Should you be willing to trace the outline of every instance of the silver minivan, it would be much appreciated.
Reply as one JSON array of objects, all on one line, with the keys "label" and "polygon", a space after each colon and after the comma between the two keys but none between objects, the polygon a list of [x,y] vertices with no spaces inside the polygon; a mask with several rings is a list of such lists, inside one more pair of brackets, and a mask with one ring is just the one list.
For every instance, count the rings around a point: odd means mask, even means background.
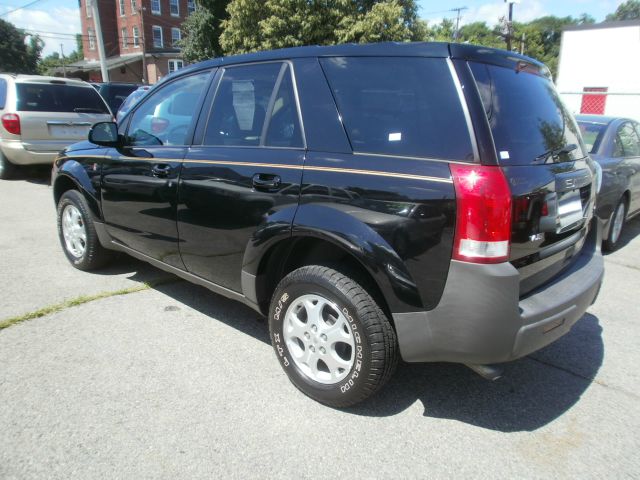
[{"label": "silver minivan", "polygon": [[96,90],[84,81],[53,77],[5,74],[0,74],[0,178],[11,178],[19,165],[47,164],[52,163],[58,153],[67,146],[86,138],[89,130],[94,123],[111,120],[112,116],[108,107]]}]

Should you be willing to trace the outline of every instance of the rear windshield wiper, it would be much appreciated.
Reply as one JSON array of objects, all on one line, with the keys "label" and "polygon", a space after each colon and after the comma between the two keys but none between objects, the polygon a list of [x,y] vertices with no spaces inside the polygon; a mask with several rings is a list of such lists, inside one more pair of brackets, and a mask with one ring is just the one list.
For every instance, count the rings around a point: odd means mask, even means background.
[{"label": "rear windshield wiper", "polygon": [[75,108],[72,110],[76,113],[97,113],[102,114],[100,113],[105,113],[104,111],[96,108]]},{"label": "rear windshield wiper", "polygon": [[578,144],[569,144],[561,148],[551,149],[536,157],[535,158],[535,162],[553,163],[557,161],[560,155],[570,153],[578,148]]}]

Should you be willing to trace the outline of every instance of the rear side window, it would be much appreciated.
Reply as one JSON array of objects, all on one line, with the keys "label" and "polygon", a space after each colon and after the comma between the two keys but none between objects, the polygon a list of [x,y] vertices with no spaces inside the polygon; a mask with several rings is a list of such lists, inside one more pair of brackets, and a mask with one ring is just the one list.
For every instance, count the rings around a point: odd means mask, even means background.
[{"label": "rear side window", "polygon": [[621,127],[619,129],[615,140],[614,155],[616,157],[635,157],[640,156],[640,140],[631,123],[626,123]]},{"label": "rear side window", "polygon": [[320,59],[332,90],[353,150],[358,152],[472,161],[473,151],[462,107],[448,65],[444,59],[397,57],[336,57]]},{"label": "rear side window", "polygon": [[91,87],[81,87],[68,85],[28,83],[17,83],[16,87],[17,95],[17,111],[49,112],[65,112],[109,114],[109,110],[96,90]]},{"label": "rear side window", "polygon": [[587,154],[582,149],[582,143],[578,128],[572,116],[566,109],[549,79],[526,68],[509,68],[479,63],[469,62],[476,82],[492,132],[499,161],[502,165],[530,165],[547,161],[551,153],[575,145],[574,149],[559,156],[560,162],[582,158]]},{"label": "rear side window", "polygon": [[287,63],[272,63],[258,64],[227,68],[223,73],[209,117],[204,141],[205,145],[249,146],[302,147],[302,138],[297,109],[289,68]]},{"label": "rear side window", "polygon": [[0,79],[0,109],[4,109],[5,108],[7,92],[7,83],[5,79]]}]

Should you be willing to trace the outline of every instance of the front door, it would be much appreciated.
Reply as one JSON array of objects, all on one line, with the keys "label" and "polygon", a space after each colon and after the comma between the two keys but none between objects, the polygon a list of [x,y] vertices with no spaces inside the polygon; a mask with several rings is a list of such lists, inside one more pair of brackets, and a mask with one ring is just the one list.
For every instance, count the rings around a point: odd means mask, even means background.
[{"label": "front door", "polygon": [[298,106],[295,98],[291,66],[286,62],[264,63],[226,67],[221,73],[218,87],[208,116],[203,115],[204,127],[201,145],[192,147],[185,158],[181,175],[178,214],[178,226],[182,258],[188,271],[212,282],[240,293],[243,256],[248,243],[257,229],[273,222],[279,212],[283,213],[282,218],[291,218],[281,210],[295,208],[298,201],[304,155],[304,144]]},{"label": "front door", "polygon": [[178,180],[183,159],[191,139],[193,126],[212,72],[206,71],[179,78],[156,90],[143,100],[131,115],[124,136],[124,147],[117,149],[108,149],[103,166],[102,191],[102,208],[108,231],[116,242],[176,267],[184,268],[179,253],[176,220],[176,208]]}]

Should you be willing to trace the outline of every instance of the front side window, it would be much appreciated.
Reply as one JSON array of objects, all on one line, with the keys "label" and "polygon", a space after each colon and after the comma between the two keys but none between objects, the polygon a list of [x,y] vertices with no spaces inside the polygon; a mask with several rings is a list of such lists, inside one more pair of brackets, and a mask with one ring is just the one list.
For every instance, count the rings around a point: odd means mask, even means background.
[{"label": "front side window", "polygon": [[329,81],[349,139],[355,152],[469,161],[474,159],[470,137],[463,111],[448,65],[444,59],[388,57],[335,57],[321,59],[321,64]]},{"label": "front side window", "polygon": [[627,122],[619,128],[614,145],[614,156],[619,157],[635,157],[640,156],[640,140],[631,123]]},{"label": "front side window", "polygon": [[128,47],[128,38],[127,29],[125,28],[123,28],[121,32],[122,42],[122,47],[123,49],[127,49]]},{"label": "front side window", "polygon": [[287,65],[280,63],[265,63],[259,64],[227,68],[224,72],[213,103],[207,125],[204,142],[207,145],[244,146],[259,146],[268,111],[272,106],[271,101],[277,81],[282,77],[281,72]]},{"label": "front side window", "polygon": [[179,46],[179,43],[181,39],[181,30],[178,28],[173,27],[175,28],[171,28],[172,42],[172,46],[177,47]]},{"label": "front side window", "polygon": [[127,132],[127,144],[133,146],[176,145],[185,145],[187,141],[187,133],[197,111],[201,95],[208,81],[210,72],[203,72],[178,79],[166,85],[141,101],[140,105],[133,114]]},{"label": "front side window", "polygon": [[153,43],[154,47],[158,48],[162,48],[163,46],[163,38],[162,27],[158,26],[154,26],[152,27],[153,35]]},{"label": "front side window", "polygon": [[170,8],[170,14],[173,16],[179,16],[179,1],[177,0],[170,0],[170,4],[169,2]]},{"label": "front side window", "polygon": [[161,14],[160,0],[151,0],[151,10],[153,14]]},{"label": "front side window", "polygon": [[183,68],[183,61],[181,60],[175,59],[172,59],[168,60],[168,69],[169,73],[172,73],[177,70]]}]

